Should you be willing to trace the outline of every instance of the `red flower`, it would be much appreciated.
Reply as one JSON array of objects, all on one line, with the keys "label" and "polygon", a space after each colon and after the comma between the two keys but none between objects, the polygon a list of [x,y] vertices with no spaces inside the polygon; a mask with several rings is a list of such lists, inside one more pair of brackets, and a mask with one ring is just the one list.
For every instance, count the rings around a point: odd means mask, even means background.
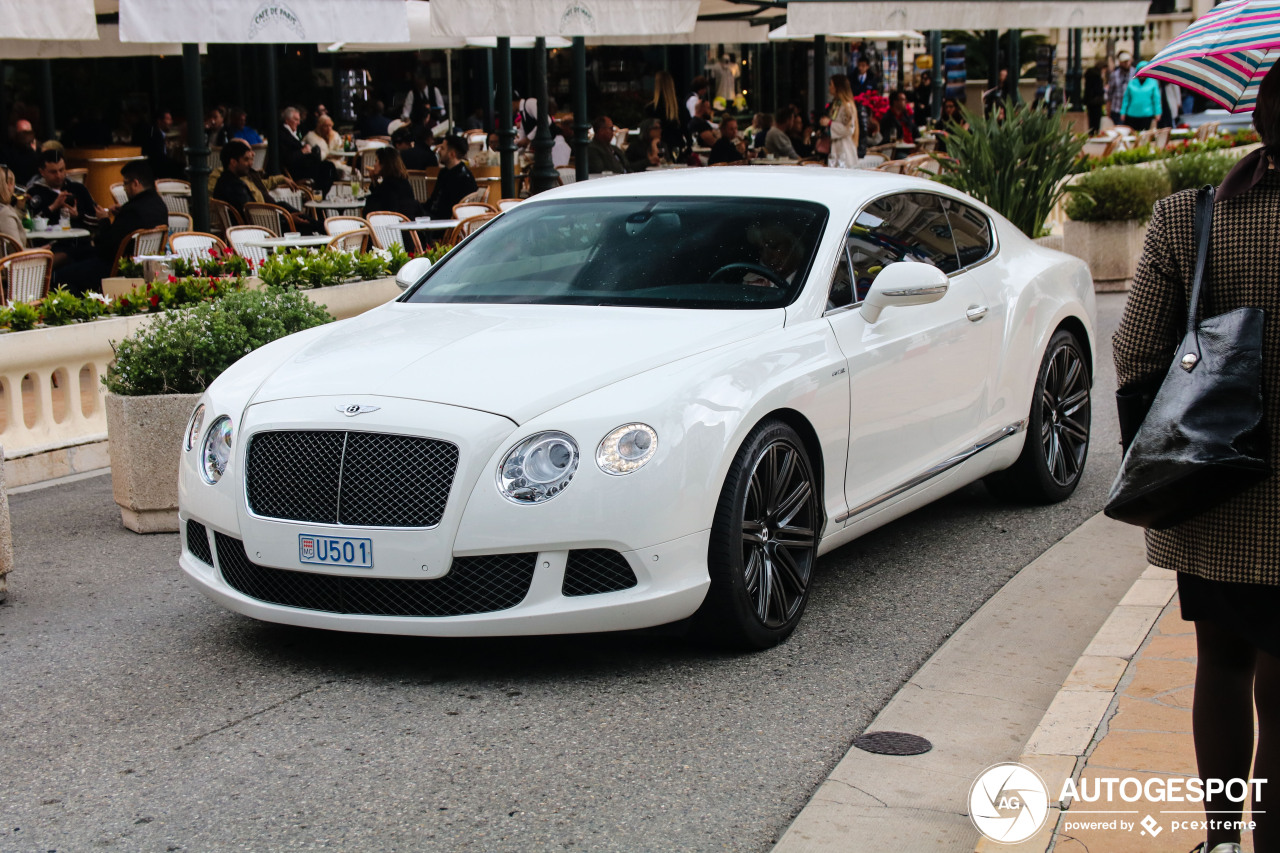
[{"label": "red flower", "polygon": [[218,253],[214,247],[209,247],[208,252],[209,255],[216,258]]},{"label": "red flower", "polygon": [[159,304],[159,296],[154,295],[150,297],[150,305],[153,307],[157,307]]}]

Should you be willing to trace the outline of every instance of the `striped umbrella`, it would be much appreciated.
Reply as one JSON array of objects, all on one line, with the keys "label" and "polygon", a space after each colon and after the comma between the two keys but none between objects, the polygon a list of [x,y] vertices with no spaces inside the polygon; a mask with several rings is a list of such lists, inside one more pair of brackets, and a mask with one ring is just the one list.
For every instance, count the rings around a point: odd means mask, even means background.
[{"label": "striped umbrella", "polygon": [[1201,94],[1234,113],[1250,112],[1254,108],[1259,83],[1271,68],[1280,52],[1280,0],[1228,0],[1202,16],[1151,60],[1139,75],[1176,83],[1185,88]]}]

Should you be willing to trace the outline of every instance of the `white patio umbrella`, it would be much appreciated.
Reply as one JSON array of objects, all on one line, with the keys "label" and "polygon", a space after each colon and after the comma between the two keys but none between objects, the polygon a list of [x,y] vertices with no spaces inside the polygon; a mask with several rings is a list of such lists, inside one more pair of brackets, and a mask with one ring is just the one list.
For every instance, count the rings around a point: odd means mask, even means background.
[{"label": "white patio umbrella", "polygon": [[[853,32],[825,33],[827,40],[858,41],[896,41],[919,40],[925,39],[924,33],[914,30],[862,30]],[[794,35],[790,32],[786,23],[768,33],[768,41],[812,41],[814,35]]]},{"label": "white patio umbrella", "polygon": [[812,36],[867,30],[956,30],[1072,28],[1141,25],[1145,23],[1149,3],[1144,0],[1061,0],[1055,3],[1036,0],[912,0],[870,0],[855,2],[836,0],[816,0],[789,4],[787,25],[792,36]]},{"label": "white patio umbrella", "polygon": [[182,45],[178,43],[121,42],[119,35],[119,26],[112,24],[104,24],[95,26],[97,39],[45,40],[0,39],[0,57],[10,60],[74,58],[79,59],[145,56],[177,56],[182,54]]},{"label": "white patio umbrella", "polygon": [[514,37],[519,36],[624,36],[665,35],[691,32],[695,26],[699,10],[699,0],[593,0],[589,3],[560,0],[433,0],[432,28],[437,35]]},{"label": "white patio umbrella", "polygon": [[96,40],[98,36],[93,0],[9,0],[0,0],[0,32],[6,40]]},{"label": "white patio umbrella", "polygon": [[120,35],[123,41],[245,44],[355,41],[383,43],[407,41],[409,32],[405,0],[292,0],[288,3],[264,3],[259,0],[220,0],[216,3],[193,3],[170,0],[120,0]]}]

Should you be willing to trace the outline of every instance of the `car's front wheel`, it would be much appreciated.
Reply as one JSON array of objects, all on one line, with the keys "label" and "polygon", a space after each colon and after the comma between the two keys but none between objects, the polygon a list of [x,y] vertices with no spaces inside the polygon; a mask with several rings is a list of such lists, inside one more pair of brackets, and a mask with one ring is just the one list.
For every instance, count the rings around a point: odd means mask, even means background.
[{"label": "car's front wheel", "polygon": [[1084,468],[1090,437],[1091,399],[1091,379],[1084,349],[1073,333],[1060,329],[1053,336],[1043,358],[1037,379],[1023,451],[1014,466],[986,477],[988,488],[997,496],[1039,503],[1059,502],[1070,496],[1078,484]]},{"label": "car's front wheel", "polygon": [[821,526],[820,496],[813,466],[798,434],[782,421],[768,420],[756,427],[736,454],[721,493],[712,527],[708,560],[711,582],[709,592],[695,619],[702,635],[717,643],[743,649],[765,649],[782,641],[796,628],[808,600]]}]

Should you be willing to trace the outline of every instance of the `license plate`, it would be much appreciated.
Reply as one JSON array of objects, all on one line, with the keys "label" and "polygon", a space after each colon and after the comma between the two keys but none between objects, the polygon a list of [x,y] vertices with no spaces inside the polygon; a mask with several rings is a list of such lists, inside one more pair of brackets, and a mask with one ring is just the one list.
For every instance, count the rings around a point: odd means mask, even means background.
[{"label": "license plate", "polygon": [[307,534],[299,534],[299,558],[302,563],[360,568],[372,568],[372,540],[363,538],[352,538]]}]

